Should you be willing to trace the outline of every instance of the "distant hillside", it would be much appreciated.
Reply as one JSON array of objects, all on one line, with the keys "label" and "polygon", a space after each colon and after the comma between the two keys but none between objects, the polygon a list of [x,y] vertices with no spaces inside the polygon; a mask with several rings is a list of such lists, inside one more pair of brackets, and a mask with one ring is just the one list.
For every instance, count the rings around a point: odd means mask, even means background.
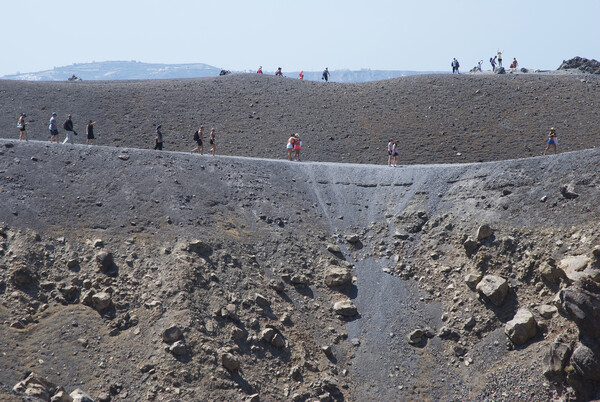
[{"label": "distant hillside", "polygon": [[50,70],[4,76],[3,79],[35,81],[64,81],[74,75],[84,80],[122,80],[155,79],[196,78],[218,76],[221,69],[209,65],[200,63],[188,64],[154,64],[131,61],[107,61],[103,62],[98,62],[74,64],[69,66],[56,67]]},{"label": "distant hillside", "polygon": [[[218,76],[222,69],[201,63],[187,64],[153,64],[134,61],[107,61],[75,64],[68,66],[56,67],[51,70],[36,72],[14,74],[1,77],[1,79],[35,81],[64,81],[74,75],[83,80],[127,80],[197,78]],[[359,71],[343,70],[332,70],[330,80],[334,82],[340,82],[349,83],[375,81],[419,74],[426,74],[426,72],[391,70],[376,70],[364,69]],[[304,74],[305,80],[320,81],[322,76],[322,71],[306,72]],[[297,78],[299,71],[288,72],[284,70],[284,75],[291,78]],[[274,72],[265,71],[265,75],[274,75]]]}]

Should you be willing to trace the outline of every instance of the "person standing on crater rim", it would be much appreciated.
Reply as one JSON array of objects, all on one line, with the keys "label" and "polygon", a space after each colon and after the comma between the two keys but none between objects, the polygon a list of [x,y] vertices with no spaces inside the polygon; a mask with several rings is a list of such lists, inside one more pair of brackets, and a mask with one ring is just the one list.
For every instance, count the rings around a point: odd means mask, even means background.
[{"label": "person standing on crater rim", "polygon": [[304,76],[302,69],[299,74],[299,79],[302,80],[303,80]]},{"label": "person standing on crater rim", "polygon": [[502,53],[499,49],[497,52],[498,67],[502,67],[502,55],[503,51]]},{"label": "person standing on crater rim", "polygon": [[58,145],[59,140],[58,138],[59,134],[58,129],[56,118],[57,117],[57,113],[53,112],[51,116],[49,123],[50,137],[50,141],[52,144],[55,140]]},{"label": "person standing on crater rim", "polygon": [[458,60],[455,58],[454,57],[451,63],[452,71],[453,75],[456,71],[457,74],[459,74],[459,65],[460,67]]},{"label": "person standing on crater rim", "polygon": [[86,134],[87,138],[86,141],[86,145],[89,145],[90,141],[91,141],[92,144],[95,145],[95,138],[93,130],[94,129],[93,127],[96,123],[95,121],[89,120],[89,122],[86,127]]},{"label": "person standing on crater rim", "polygon": [[160,130],[162,126],[161,125],[157,125],[159,126],[156,126],[156,131],[155,135],[156,135],[155,141],[155,145],[154,150],[162,150],[163,148],[163,135],[161,131]]},{"label": "person standing on crater rim", "polygon": [[323,70],[322,79],[323,80],[326,82],[328,82],[328,77],[329,79],[330,74],[327,67],[326,67],[324,71]]},{"label": "person standing on crater rim", "polygon": [[211,146],[211,154],[215,157],[216,145],[215,128],[211,128],[210,136],[209,138],[209,142]]},{"label": "person standing on crater rim", "polygon": [[260,66],[257,72],[257,74],[263,74],[262,67],[263,66]]},{"label": "person standing on crater rim", "polygon": [[73,123],[71,119],[71,114],[67,114],[67,120],[64,122],[63,127],[65,129],[66,133],[66,137],[62,144],[69,142],[73,145],[74,143],[74,139],[73,135],[77,135],[78,134],[74,131],[73,124]]},{"label": "person standing on crater rim", "polygon": [[493,56],[495,57],[490,58],[490,63],[492,67],[492,71],[495,72],[496,66],[496,57],[498,56]]},{"label": "person standing on crater rim", "polygon": [[25,121],[25,117],[27,117],[26,113],[21,113],[20,117],[19,118],[17,126],[20,132],[20,136],[19,138],[20,142],[23,138],[28,142],[28,140],[26,128],[27,123]]},{"label": "person standing on crater rim", "polygon": [[300,161],[300,153],[302,142],[300,138],[298,133],[297,133],[295,134],[294,135],[295,139],[294,146],[294,160],[296,161]]},{"label": "person standing on crater rim", "polygon": [[283,68],[279,67],[278,68],[275,74],[277,76],[283,76],[282,69]]},{"label": "person standing on crater rim", "polygon": [[393,146],[394,144],[393,139],[390,139],[387,146],[388,160],[388,166],[392,167],[392,163],[393,157],[392,158],[393,150]]},{"label": "person standing on crater rim", "polygon": [[191,150],[192,153],[198,150],[201,155],[203,154],[203,137],[204,125],[201,125],[199,129],[194,133],[194,137],[193,138],[197,145],[194,149]]},{"label": "person standing on crater rim", "polygon": [[555,154],[557,153],[557,138],[556,131],[554,127],[551,127],[548,136],[547,144],[546,148],[543,153],[543,155],[547,155],[546,154],[549,149],[551,145],[552,146]]},{"label": "person standing on crater rim", "polygon": [[288,140],[287,145],[288,161],[291,161],[292,159],[292,153],[296,139],[294,135],[291,135],[289,139]]}]

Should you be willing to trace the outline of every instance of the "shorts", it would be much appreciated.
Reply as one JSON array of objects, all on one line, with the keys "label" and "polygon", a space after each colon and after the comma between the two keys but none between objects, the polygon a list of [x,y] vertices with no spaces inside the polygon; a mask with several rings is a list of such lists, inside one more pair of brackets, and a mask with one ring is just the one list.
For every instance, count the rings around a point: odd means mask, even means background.
[{"label": "shorts", "polygon": [[212,145],[216,144],[215,143],[212,139],[208,141],[210,142],[209,143]]},{"label": "shorts", "polygon": [[290,143],[287,144],[287,149],[293,149],[293,145]]},{"label": "shorts", "polygon": [[51,136],[55,136],[59,135],[58,129],[52,129],[54,130],[50,130],[50,134]]},{"label": "shorts", "polygon": [[388,150],[388,155],[392,155],[392,152]]},{"label": "shorts", "polygon": [[196,140],[198,146],[202,146],[203,144],[202,139],[197,139],[199,140]]},{"label": "shorts", "polygon": [[88,140],[95,139],[94,134],[93,136],[93,132],[92,134],[87,134],[87,138]]},{"label": "shorts", "polygon": [[26,129],[24,125],[23,127],[19,127],[19,129],[21,132],[26,131]]},{"label": "shorts", "polygon": [[294,150],[299,150],[302,148],[298,145],[294,145]]},{"label": "shorts", "polygon": [[547,144],[551,145],[555,145],[556,144],[554,140],[550,140],[550,138],[547,142]]}]

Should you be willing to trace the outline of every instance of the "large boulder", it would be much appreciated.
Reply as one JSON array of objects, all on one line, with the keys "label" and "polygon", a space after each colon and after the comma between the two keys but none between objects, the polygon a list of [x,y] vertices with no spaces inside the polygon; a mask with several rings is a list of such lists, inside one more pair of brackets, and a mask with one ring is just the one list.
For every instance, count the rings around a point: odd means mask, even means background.
[{"label": "large boulder", "polygon": [[578,344],[571,357],[571,364],[577,373],[585,380],[596,381],[600,380],[600,356],[589,346],[582,344]]},{"label": "large boulder", "polygon": [[72,392],[71,392],[70,396],[73,398],[73,402],[94,402],[94,400],[86,393],[82,390],[78,388],[77,389]]},{"label": "large boulder", "polygon": [[106,292],[101,292],[94,294],[92,297],[92,307],[99,312],[104,310],[108,308],[112,305],[112,299],[110,294]]},{"label": "large boulder", "polygon": [[519,345],[525,344],[527,341],[535,336],[537,332],[537,324],[533,315],[528,309],[520,308],[513,319],[506,323],[505,328],[505,333],[514,344]]},{"label": "large boulder", "polygon": [[557,70],[569,70],[576,69],[585,72],[593,74],[600,74],[600,62],[594,59],[590,60],[586,58],[578,57],[573,58],[568,60],[563,61]]},{"label": "large boulder", "polygon": [[502,304],[508,292],[509,288],[507,281],[503,278],[495,275],[485,275],[477,285],[476,288],[477,291],[489,299],[494,305],[499,306]]},{"label": "large boulder", "polygon": [[352,277],[348,269],[344,267],[341,267],[332,265],[328,267],[325,273],[325,284],[330,287],[340,286],[348,284],[352,282]]},{"label": "large boulder", "polygon": [[595,281],[600,280],[600,269],[597,268],[591,265],[591,259],[584,255],[580,255],[576,256],[569,256],[562,259],[559,263],[558,267],[571,282],[574,282],[584,277],[588,277]]},{"label": "large boulder", "polygon": [[358,312],[356,307],[352,301],[348,299],[342,300],[335,303],[333,307],[335,313],[344,317],[351,317],[356,316]]},{"label": "large boulder", "polygon": [[183,334],[182,330],[176,325],[174,324],[163,330],[162,335],[162,340],[165,342],[169,343],[174,342],[182,338]]},{"label": "large boulder", "polygon": [[483,241],[487,239],[493,235],[493,231],[491,227],[489,225],[485,224],[479,227],[477,231],[477,240],[479,241]]},{"label": "large boulder", "polygon": [[573,286],[563,289],[557,294],[556,301],[557,306],[562,313],[569,319],[575,322],[579,329],[581,335],[594,339],[600,338],[600,285],[588,278],[583,278],[574,283]]},{"label": "large boulder", "polygon": [[543,373],[546,377],[550,377],[563,374],[563,373],[572,351],[570,344],[555,340],[546,353],[542,363]]},{"label": "large boulder", "polygon": [[101,251],[96,254],[95,259],[100,270],[100,271],[105,272],[109,270],[113,267],[114,263],[113,257],[112,253],[105,251]]}]

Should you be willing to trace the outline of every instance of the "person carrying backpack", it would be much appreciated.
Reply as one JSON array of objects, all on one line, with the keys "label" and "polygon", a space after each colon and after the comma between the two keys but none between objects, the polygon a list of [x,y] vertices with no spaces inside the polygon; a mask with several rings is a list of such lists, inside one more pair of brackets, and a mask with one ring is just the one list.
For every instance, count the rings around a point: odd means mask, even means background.
[{"label": "person carrying backpack", "polygon": [[191,150],[192,153],[196,151],[199,151],[202,156],[203,152],[203,135],[204,125],[201,125],[199,129],[194,134],[193,138],[197,145],[194,149]]},{"label": "person carrying backpack", "polygon": [[459,74],[459,63],[457,59],[455,57],[451,63],[452,71],[453,75],[456,71],[457,74]]},{"label": "person carrying backpack", "polygon": [[68,114],[67,119],[64,123],[63,126],[66,132],[66,137],[62,144],[69,142],[74,145],[74,139],[73,135],[77,135],[78,134],[74,131],[73,124],[73,123],[71,119],[71,114]]}]

